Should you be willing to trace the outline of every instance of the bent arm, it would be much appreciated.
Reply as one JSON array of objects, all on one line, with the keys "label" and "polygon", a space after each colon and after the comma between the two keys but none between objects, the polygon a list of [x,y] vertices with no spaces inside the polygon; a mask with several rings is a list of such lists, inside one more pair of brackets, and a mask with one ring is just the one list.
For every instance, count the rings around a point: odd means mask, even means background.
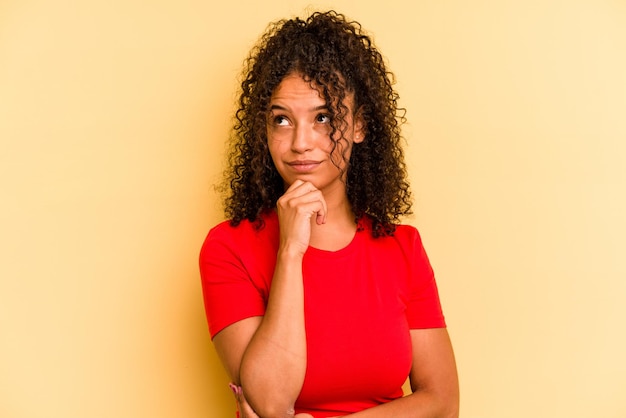
[{"label": "bent arm", "polygon": [[412,394],[378,406],[350,415],[355,418],[373,418],[387,416],[413,418],[457,418],[459,414],[459,387],[455,360],[448,332],[444,327],[436,329],[427,329],[411,330],[412,352],[413,363],[410,375]]},{"label": "bent arm", "polygon": [[303,385],[306,369],[306,339],[304,309],[304,288],[302,270],[303,259],[310,240],[312,224],[323,224],[326,218],[327,208],[322,192],[310,183],[297,179],[276,202],[280,228],[280,239],[275,268],[265,314],[262,318],[246,320],[229,330],[225,329],[213,339],[219,354],[236,384],[241,384],[246,399],[254,411],[264,418],[274,418],[293,417],[295,402]]},{"label": "bent arm", "polygon": [[277,262],[266,313],[243,355],[240,373],[241,383],[247,399],[255,411],[262,417],[281,417],[292,416],[294,412],[294,405],[303,384],[306,368],[306,340],[304,318],[304,302],[302,272],[302,259],[300,255],[294,255],[286,251],[279,251]]},{"label": "bent arm", "polygon": [[303,383],[306,367],[306,340],[304,324],[304,312],[302,270],[302,256],[285,250],[279,251],[265,316],[248,318],[233,324],[220,331],[214,338],[214,344],[221,359],[234,383],[242,386],[245,397],[255,412],[262,417],[293,417],[295,402]]}]

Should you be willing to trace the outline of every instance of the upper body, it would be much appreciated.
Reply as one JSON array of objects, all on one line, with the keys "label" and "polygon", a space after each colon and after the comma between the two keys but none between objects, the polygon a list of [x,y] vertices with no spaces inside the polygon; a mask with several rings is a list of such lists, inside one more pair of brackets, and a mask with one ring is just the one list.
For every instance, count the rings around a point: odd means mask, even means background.
[{"label": "upper body", "polygon": [[[302,389],[295,404],[295,412],[308,412],[317,418],[344,415],[372,407],[403,396],[402,387],[411,369],[411,352],[410,329],[441,328],[445,326],[432,270],[416,229],[408,226],[398,226],[393,236],[374,239],[371,234],[371,223],[364,219],[349,245],[336,251],[325,251],[309,246],[303,258],[304,307],[306,338],[307,368]],[[263,217],[265,225],[261,230],[246,220],[235,228],[224,222],[212,229],[203,246],[200,257],[206,310],[212,337],[235,322],[251,317],[264,315],[272,280],[279,243],[279,227],[276,212],[270,212]]]},{"label": "upper body", "polygon": [[[203,248],[202,268],[207,308],[216,350],[233,382],[242,416],[256,418],[329,416],[382,417],[454,417],[458,415],[458,386],[454,357],[442,316],[432,273],[415,229],[398,226],[399,217],[410,213],[410,196],[400,144],[400,124],[403,120],[384,60],[358,25],[333,12],[312,14],[307,20],[293,19],[272,25],[246,62],[226,179],[226,214],[230,222],[213,229]],[[409,376],[413,393],[402,398],[398,386]],[[385,355],[395,357],[389,370],[385,370]],[[238,306],[232,309],[218,300],[227,300]]]}]

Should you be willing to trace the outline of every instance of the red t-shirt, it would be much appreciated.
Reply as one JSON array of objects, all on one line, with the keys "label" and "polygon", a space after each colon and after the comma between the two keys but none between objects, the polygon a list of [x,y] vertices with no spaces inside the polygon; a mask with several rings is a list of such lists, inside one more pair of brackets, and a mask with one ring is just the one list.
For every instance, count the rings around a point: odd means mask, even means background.
[{"label": "red t-shirt", "polygon": [[[305,326],[307,341],[307,369],[303,386],[296,403],[296,412],[306,412],[320,418],[344,415],[366,409],[402,396],[402,386],[410,371],[412,354],[409,329],[445,327],[434,276],[417,230],[407,225],[398,226],[392,237],[372,238],[369,220],[363,220],[350,245],[338,251],[326,251],[309,247],[303,259]],[[265,225],[261,230],[246,220],[234,228],[224,221],[210,231],[200,253],[200,266],[205,307],[211,336],[234,322],[250,317],[264,315],[275,265],[279,239],[278,215],[272,212],[264,217]]]}]

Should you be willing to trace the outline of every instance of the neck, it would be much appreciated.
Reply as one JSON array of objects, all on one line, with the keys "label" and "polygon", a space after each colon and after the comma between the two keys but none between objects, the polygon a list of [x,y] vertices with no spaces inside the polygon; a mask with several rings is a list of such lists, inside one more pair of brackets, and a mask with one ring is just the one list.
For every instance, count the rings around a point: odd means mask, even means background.
[{"label": "neck", "polygon": [[319,225],[313,219],[311,233],[310,245],[316,248],[331,251],[335,251],[345,247],[351,242],[356,231],[356,225],[354,221],[354,214],[346,196],[345,191],[340,195],[324,194],[327,205],[327,215],[325,224]]}]

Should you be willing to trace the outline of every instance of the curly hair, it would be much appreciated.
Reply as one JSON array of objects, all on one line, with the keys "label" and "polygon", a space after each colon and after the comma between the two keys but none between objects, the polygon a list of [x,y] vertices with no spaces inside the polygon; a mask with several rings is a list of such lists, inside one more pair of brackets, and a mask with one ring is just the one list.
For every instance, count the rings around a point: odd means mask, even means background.
[{"label": "curly hair", "polygon": [[[246,219],[262,227],[262,214],[274,208],[278,199],[284,192],[284,183],[273,163],[267,143],[267,127],[268,109],[272,94],[284,77],[295,72],[300,74],[319,91],[330,113],[333,132],[344,130],[347,107],[342,103],[347,94],[354,94],[354,108],[358,110],[364,122],[366,139],[353,147],[347,166],[345,178],[347,195],[357,222],[364,216],[371,218],[373,237],[392,235],[402,215],[411,214],[411,198],[402,148],[401,124],[405,122],[404,109],[398,107],[398,94],[393,90],[394,75],[386,69],[384,59],[359,24],[334,11],[314,13],[305,20],[297,18],[272,23],[244,62],[241,87],[228,156],[228,168],[224,174],[223,190],[229,190],[224,202],[226,216],[234,226]],[[335,148],[338,141],[333,139]]]}]

